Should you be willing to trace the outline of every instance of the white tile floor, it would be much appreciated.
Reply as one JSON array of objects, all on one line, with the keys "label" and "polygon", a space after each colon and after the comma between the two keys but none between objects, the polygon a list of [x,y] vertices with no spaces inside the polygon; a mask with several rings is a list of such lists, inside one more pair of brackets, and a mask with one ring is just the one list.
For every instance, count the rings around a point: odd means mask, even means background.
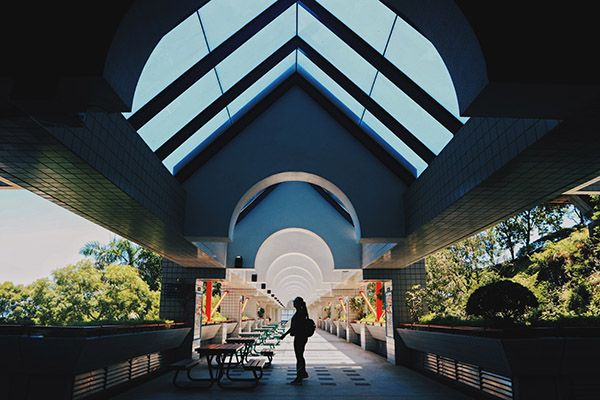
[{"label": "white tile floor", "polygon": [[[293,350],[293,338],[287,337],[277,348],[272,367],[265,369],[265,376],[258,387],[252,390],[224,390],[215,385],[209,389],[178,390],[171,385],[172,373],[168,373],[119,395],[115,399],[126,400],[203,399],[225,399],[229,400],[242,399],[314,399],[327,397],[327,399],[429,399],[469,399],[465,395],[409,369],[388,363],[384,358],[369,352],[365,352],[358,346],[349,343],[318,329],[307,345],[305,355],[309,377],[302,386],[293,386],[286,383],[295,377],[295,358]],[[194,375],[199,375],[204,372],[201,367],[194,371]]]}]

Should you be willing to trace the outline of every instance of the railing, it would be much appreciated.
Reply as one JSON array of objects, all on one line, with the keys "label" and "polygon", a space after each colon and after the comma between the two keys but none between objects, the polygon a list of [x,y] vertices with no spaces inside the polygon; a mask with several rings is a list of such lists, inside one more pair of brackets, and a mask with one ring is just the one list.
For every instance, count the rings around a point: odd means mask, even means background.
[{"label": "railing", "polygon": [[502,399],[509,400],[513,399],[512,380],[508,377],[482,370],[479,366],[458,361],[431,353],[422,353],[424,354],[422,367],[427,371],[435,373],[449,379],[486,393],[497,398]]},{"label": "railing", "polygon": [[79,374],[74,377],[72,395],[73,400],[78,400],[104,391],[116,386],[130,382],[160,369],[163,361],[160,353],[153,353],[146,355],[135,357],[126,361],[84,373]]}]

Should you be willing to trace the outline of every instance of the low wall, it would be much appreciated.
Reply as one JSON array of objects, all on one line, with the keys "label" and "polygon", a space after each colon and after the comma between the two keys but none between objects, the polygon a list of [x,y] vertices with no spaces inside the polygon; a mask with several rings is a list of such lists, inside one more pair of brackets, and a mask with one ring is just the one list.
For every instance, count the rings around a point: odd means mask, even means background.
[{"label": "low wall", "polygon": [[[107,368],[127,362],[130,367],[132,359],[141,364],[145,358],[148,364],[147,373],[161,368],[162,360],[169,360],[169,351],[179,348],[190,331],[191,327],[168,328],[157,326],[152,329],[143,329],[137,330],[127,327],[122,329],[114,328],[103,330],[82,327],[65,330],[64,328],[25,328],[20,331],[16,330],[0,329],[0,352],[2,359],[0,366],[0,384],[3,394],[8,394],[6,399],[29,399],[38,398],[71,399],[77,376],[84,375],[93,371],[104,371],[106,375]],[[98,379],[106,379],[107,376],[98,376]]]},{"label": "low wall", "polygon": [[[541,398],[551,400],[570,398],[568,393],[575,393],[581,390],[595,390],[600,399],[600,384],[595,383],[600,372],[600,337],[586,336],[545,336],[549,332],[541,330],[537,336],[534,330],[524,331],[520,337],[497,330],[485,333],[474,329],[473,334],[459,333],[455,330],[450,333],[445,333],[439,329],[432,331],[401,328],[397,330],[403,345],[416,353],[408,361],[414,367],[439,373],[460,382],[461,372],[470,375],[464,378],[469,386],[490,393],[492,389],[486,390],[485,378],[500,389],[501,394],[508,392],[516,399]],[[453,364],[456,372],[450,371]],[[481,379],[477,380],[477,374]]]}]

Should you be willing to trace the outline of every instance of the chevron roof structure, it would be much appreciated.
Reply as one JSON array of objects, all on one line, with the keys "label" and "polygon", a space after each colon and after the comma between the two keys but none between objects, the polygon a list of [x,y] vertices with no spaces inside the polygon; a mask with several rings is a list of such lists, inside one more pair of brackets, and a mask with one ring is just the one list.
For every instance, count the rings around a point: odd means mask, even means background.
[{"label": "chevron roof structure", "polygon": [[420,175],[466,121],[458,113],[458,104],[451,78],[439,54],[429,41],[379,0],[348,2],[340,0],[247,0],[242,8],[227,0],[211,0],[165,35],[151,54],[138,81],[131,112],[124,114],[143,139],[173,174],[177,174],[187,163],[281,82],[296,73],[313,85],[396,160],[414,178]]}]

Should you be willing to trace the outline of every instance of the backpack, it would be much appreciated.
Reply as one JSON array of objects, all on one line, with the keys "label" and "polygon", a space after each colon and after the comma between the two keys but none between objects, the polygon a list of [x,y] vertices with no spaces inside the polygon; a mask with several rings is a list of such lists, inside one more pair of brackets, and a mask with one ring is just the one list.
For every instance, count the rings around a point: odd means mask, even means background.
[{"label": "backpack", "polygon": [[314,334],[316,327],[316,326],[313,320],[308,318],[305,321],[304,329],[305,331],[305,336],[308,337],[312,336]]}]

